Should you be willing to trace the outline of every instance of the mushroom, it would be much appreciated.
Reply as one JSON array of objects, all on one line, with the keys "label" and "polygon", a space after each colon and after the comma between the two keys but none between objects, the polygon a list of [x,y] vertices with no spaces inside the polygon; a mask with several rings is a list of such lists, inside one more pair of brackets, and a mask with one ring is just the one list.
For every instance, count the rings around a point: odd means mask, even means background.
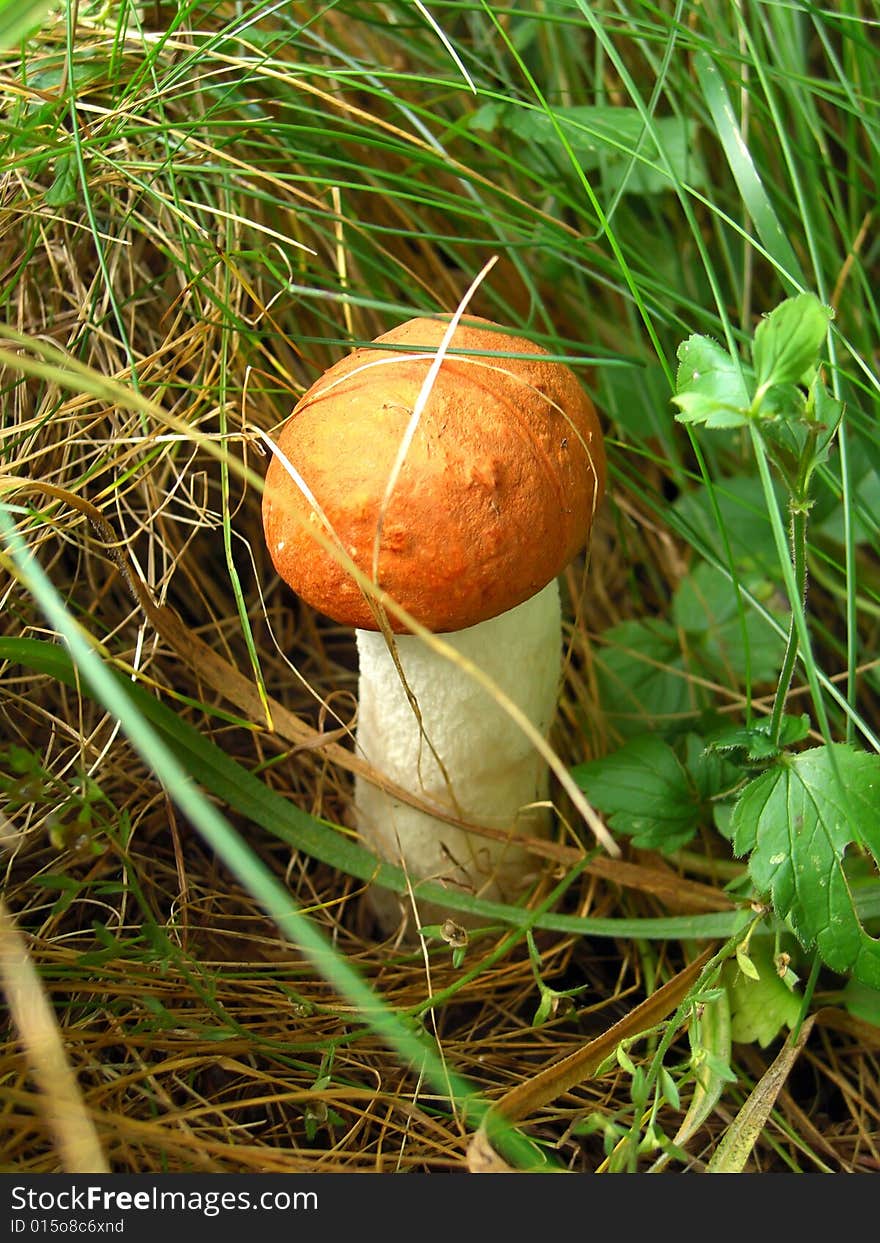
[{"label": "mushroom", "polygon": [[[265,480],[263,515],[268,550],[279,575],[303,600],[339,623],[354,626],[360,666],[356,744],[373,768],[441,813],[417,809],[358,776],[354,802],[358,834],[378,855],[407,869],[417,899],[419,881],[427,878],[495,900],[516,902],[534,874],[534,863],[517,838],[547,836],[551,827],[548,765],[503,702],[504,696],[546,738],[558,695],[562,649],[558,575],[583,546],[604,488],[605,458],[596,410],[572,372],[533,343],[476,318],[457,325],[437,370],[437,355],[449,323],[418,317],[337,362],[302,397],[280,434]],[[386,930],[402,915],[397,897],[374,887],[371,903]],[[439,646],[375,603],[381,591],[416,624],[442,638]],[[484,837],[449,823],[447,817],[497,831]],[[353,564],[378,590],[366,593],[348,568]],[[450,912],[419,904],[420,922]],[[425,402],[426,376],[436,370]],[[340,552],[328,552],[328,532]]]}]

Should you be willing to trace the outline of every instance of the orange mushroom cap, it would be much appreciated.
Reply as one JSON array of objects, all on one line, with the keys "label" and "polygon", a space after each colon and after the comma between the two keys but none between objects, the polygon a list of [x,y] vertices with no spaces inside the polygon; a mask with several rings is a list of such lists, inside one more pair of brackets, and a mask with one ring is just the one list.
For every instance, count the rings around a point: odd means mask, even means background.
[{"label": "orange mushroom cap", "polygon": [[[423,625],[435,632],[460,631],[523,603],[558,575],[585,543],[605,483],[605,459],[601,431],[594,407],[570,369],[549,359],[539,346],[476,321],[459,324],[437,375],[387,505],[384,496],[418,396],[448,324],[423,318],[408,321],[336,363],[304,394],[281,431],[277,446],[296,469],[353,562],[372,578],[374,541],[381,522],[377,584]],[[263,507],[266,542],[277,572],[308,604],[342,624],[376,630],[375,618],[359,585],[309,531],[321,519],[278,457],[273,456],[266,476]],[[500,351],[527,355],[523,358],[485,357]],[[390,616],[392,629],[404,629]]]}]

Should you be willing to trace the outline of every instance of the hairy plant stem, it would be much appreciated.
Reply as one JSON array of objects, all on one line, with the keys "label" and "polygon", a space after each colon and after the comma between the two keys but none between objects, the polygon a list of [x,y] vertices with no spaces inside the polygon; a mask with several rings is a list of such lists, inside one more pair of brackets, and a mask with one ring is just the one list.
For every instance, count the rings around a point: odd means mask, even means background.
[{"label": "hairy plant stem", "polygon": [[[781,733],[783,712],[792,680],[798,652],[799,642],[794,613],[792,613],[783,661],[772,711],[770,735],[774,743],[778,744]],[[806,592],[806,545],[807,509],[793,500],[790,505],[792,565],[801,605],[805,604]]]},{"label": "hairy plant stem", "polygon": [[[799,461],[796,479],[790,487],[789,511],[790,517],[790,547],[795,586],[801,608],[805,607],[807,588],[807,528],[811,502],[809,498],[809,483],[815,463],[816,430],[811,429]],[[772,710],[770,735],[774,743],[779,744],[785,705],[793,676],[798,653],[799,641],[794,602],[792,600],[792,612],[784,657]]]}]

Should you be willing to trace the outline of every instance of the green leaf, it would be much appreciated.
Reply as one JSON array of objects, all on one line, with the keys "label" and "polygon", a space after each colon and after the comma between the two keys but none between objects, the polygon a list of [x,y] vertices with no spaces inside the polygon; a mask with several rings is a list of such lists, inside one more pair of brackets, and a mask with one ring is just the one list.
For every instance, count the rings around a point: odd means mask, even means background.
[{"label": "green leaf", "polygon": [[788,987],[778,973],[773,959],[771,938],[753,938],[748,951],[750,964],[753,974],[741,970],[742,964],[738,955],[736,963],[728,961],[722,973],[730,1001],[732,1040],[741,1043],[758,1043],[763,1049],[779,1036],[783,1028],[792,1028],[798,1020],[802,1000],[799,994]]},{"label": "green leaf", "polygon": [[707,1053],[704,1060],[705,1066],[713,1077],[724,1083],[738,1083],[738,1075],[724,1058],[713,1053]]},{"label": "green leaf", "polygon": [[771,722],[767,720],[757,722],[750,726],[730,726],[718,731],[707,743],[707,750],[720,752],[743,751],[749,761],[760,763],[778,756],[781,750],[807,737],[811,721],[806,713],[799,716],[783,715],[778,744],[771,737]]},{"label": "green leaf", "polygon": [[758,388],[765,389],[779,385],[810,383],[834,311],[811,293],[804,293],[785,300],[760,322],[754,335],[753,360]]},{"label": "green leaf", "polygon": [[615,1054],[617,1062],[623,1070],[631,1076],[636,1073],[636,1067],[628,1053],[624,1048],[623,1044],[618,1044],[615,1050]]},{"label": "green leaf", "polygon": [[658,1081],[663,1097],[672,1107],[676,1112],[680,1111],[681,1105],[680,1093],[673,1077],[665,1066],[661,1066],[659,1072]]},{"label": "green leaf", "polygon": [[759,971],[751,959],[746,949],[741,945],[737,947],[735,958],[737,966],[742,974],[746,977],[755,981],[760,979]]},{"label": "green leaf", "polygon": [[[813,528],[815,532],[833,540],[841,545],[845,544],[847,524],[847,507],[855,543],[878,546],[876,532],[877,517],[880,513],[880,473],[870,470],[855,482],[847,502],[836,504],[830,513],[816,521]],[[867,516],[867,522],[859,515],[859,509]]]},{"label": "green leaf", "polygon": [[748,871],[759,893],[769,893],[776,913],[790,921],[793,930],[806,949],[815,945],[823,961],[836,972],[853,974],[871,987],[880,987],[880,942],[870,937],[860,923],[851,884],[844,867],[844,853],[854,840],[865,844],[877,862],[880,857],[880,758],[844,744],[835,744],[784,757],[779,764],[751,781],[742,792],[733,813],[734,847],[738,855],[750,854]]},{"label": "green leaf", "polygon": [[[760,480],[751,474],[718,479],[711,491],[705,486],[681,497],[674,506],[675,513],[688,530],[684,532],[697,547],[701,545],[708,552],[720,552],[719,532],[712,503],[717,506],[730,546],[736,568],[741,571],[756,570],[765,576],[778,576],[778,563],[773,544],[773,537]],[[778,494],[781,506],[785,505],[787,499],[779,485]]]},{"label": "green leaf", "polygon": [[741,365],[731,354],[711,338],[696,334],[681,343],[677,352],[679,364],[676,380],[676,393],[672,400],[679,407],[678,422],[703,423],[710,428],[734,427],[746,423],[751,402]]},{"label": "green leaf", "polygon": [[839,429],[845,408],[845,403],[831,395],[823,382],[819,379],[815,384],[813,390],[814,416],[824,432],[816,446],[816,459],[823,461],[827,459],[831,442]]},{"label": "green leaf", "polygon": [[723,752],[744,751],[747,759],[754,763],[761,763],[776,758],[780,753],[781,748],[769,735],[769,726],[764,723],[749,727],[731,727],[721,732],[707,744],[710,749]]},{"label": "green leaf", "polygon": [[576,766],[572,771],[573,778],[587,794],[591,802],[608,817],[610,826],[616,831],[631,835],[635,846],[666,851],[675,850],[691,839],[700,823],[701,801],[672,747],[654,735],[632,739],[608,757]]},{"label": "green leaf", "polygon": [[[716,997],[701,1004],[701,1015],[694,1014],[688,1026],[688,1035],[691,1046],[691,1063],[695,1078],[695,1084],[685,1116],[666,1153],[657,1160],[649,1172],[659,1172],[675,1154],[674,1148],[686,1145],[702,1126],[711,1113],[720,1098],[726,1083],[737,1080],[729,1066],[731,1043],[729,1002],[727,992],[722,988]],[[715,1068],[718,1064],[724,1068],[724,1074],[718,1074]]]},{"label": "green leaf", "polygon": [[533,105],[488,103],[475,112],[468,121],[469,129],[493,133],[513,144],[518,157],[544,179],[554,175],[566,179],[573,178],[572,156],[584,172],[601,171],[605,190],[649,195],[672,189],[675,180],[694,186],[705,183],[705,172],[695,143],[696,123],[676,117],[653,118],[648,126],[636,108],[610,105],[579,105],[554,107],[551,114]]},{"label": "green leaf", "polygon": [[608,629],[603,635],[604,645],[596,655],[595,664],[600,701],[607,720],[623,738],[663,726],[664,718],[677,722],[700,711],[706,702],[704,694],[690,682],[679,638],[674,628],[664,621],[651,618],[640,621],[626,621]]},{"label": "green leaf", "polygon": [[675,395],[672,399],[679,409],[675,417],[678,422],[686,424],[702,424],[711,429],[722,429],[743,426],[748,422],[748,415],[742,409],[721,403],[715,398],[704,393],[689,391]]},{"label": "green leaf", "polygon": [[706,740],[699,735],[691,733],[684,738],[684,762],[702,807],[701,822],[712,824],[729,841],[730,833],[724,831],[733,810],[733,793],[742,782],[743,774],[740,766],[731,762],[723,755],[707,748]]},{"label": "green leaf", "polygon": [[840,1002],[849,1013],[880,1028],[880,989],[872,988],[850,977],[840,994]]},{"label": "green leaf", "polygon": [[540,1027],[550,1018],[553,1006],[553,994],[548,990],[542,990],[540,1003],[531,1022],[531,1027]]},{"label": "green leaf", "polygon": [[676,462],[680,456],[681,449],[675,429],[668,417],[669,386],[665,370],[658,364],[622,364],[605,369],[603,409],[615,426],[637,445],[643,445],[650,440],[655,442],[670,462]]},{"label": "green leaf", "polygon": [[76,200],[79,188],[79,175],[76,162],[73,156],[65,155],[60,155],[56,161],[54,180],[46,192],[45,197],[45,203],[51,207],[61,207]]},{"label": "green leaf", "polygon": [[[673,597],[672,614],[674,622],[687,634],[690,648],[698,657],[703,670],[710,676],[728,681],[743,682],[748,665],[752,680],[759,682],[775,682],[783,658],[785,641],[748,603],[744,601],[745,615],[744,629],[740,619],[736,587],[724,572],[702,561],[680,584]],[[769,602],[773,592],[773,585],[753,575],[746,575],[742,584],[756,599]]]},{"label": "green leaf", "polygon": [[645,1070],[640,1066],[635,1066],[632,1074],[630,1086],[630,1098],[640,1111],[643,1108],[646,1100],[647,1092],[647,1083]]},{"label": "green leaf", "polygon": [[638,114],[639,130],[631,144],[608,159],[603,170],[603,186],[606,191],[651,196],[670,190],[675,183],[685,183],[694,188],[706,184],[706,174],[696,141],[697,123],[689,118],[677,117],[652,118],[649,131]]}]

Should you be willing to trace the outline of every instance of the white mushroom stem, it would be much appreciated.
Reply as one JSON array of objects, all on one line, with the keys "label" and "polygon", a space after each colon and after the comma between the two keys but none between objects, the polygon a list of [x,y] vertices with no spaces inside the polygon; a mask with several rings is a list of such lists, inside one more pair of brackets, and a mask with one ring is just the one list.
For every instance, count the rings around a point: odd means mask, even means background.
[{"label": "white mushroom stem", "polygon": [[[375,769],[431,804],[445,808],[463,820],[504,831],[510,840],[497,841],[464,831],[395,799],[360,777],[356,784],[357,823],[364,842],[383,858],[406,868],[418,899],[418,880],[428,879],[494,900],[516,901],[537,871],[536,859],[515,842],[518,835],[547,836],[551,821],[549,808],[532,806],[547,799],[549,777],[546,762],[510,715],[474,677],[414,634],[395,636],[400,667],[421,713],[421,726],[404,690],[396,665],[381,632],[356,631],[360,667],[357,746]],[[500,616],[464,630],[439,636],[446,645],[484,672],[545,737],[556,705],[561,660],[561,623],[558,585],[554,580],[534,597]],[[399,918],[399,901],[386,891],[374,891],[373,906],[386,928]],[[419,904],[420,921],[433,923],[443,911]]]}]

